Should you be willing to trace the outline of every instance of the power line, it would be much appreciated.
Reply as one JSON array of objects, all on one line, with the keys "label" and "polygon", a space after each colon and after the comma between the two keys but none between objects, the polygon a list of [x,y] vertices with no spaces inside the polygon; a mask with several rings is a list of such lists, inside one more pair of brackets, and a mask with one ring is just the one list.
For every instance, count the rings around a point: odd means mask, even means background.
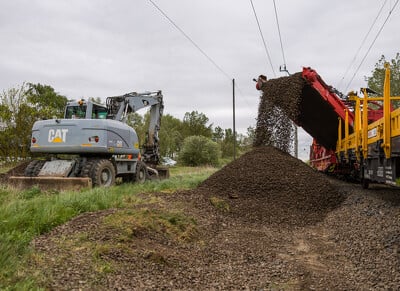
[{"label": "power line", "polygon": [[[151,0],[148,1],[168,20],[178,31],[196,47],[213,65],[226,77],[231,81],[233,78],[228,74],[210,57],[204,50],[200,48],[200,46],[173,21],[160,7]],[[251,108],[247,101],[243,96],[243,92],[238,85],[236,81],[235,83],[235,87],[239,93],[239,95],[244,98],[243,99],[250,110]]]},{"label": "power line", "polygon": [[357,68],[352,77],[345,90],[346,93],[353,80],[355,76],[365,60],[375,42],[382,31],[384,27],[391,15],[393,11],[397,5],[400,0],[397,0],[390,11],[389,11],[388,15],[385,20],[378,32],[371,44],[366,53],[361,61],[360,65]]},{"label": "power line", "polygon": [[370,33],[381,13],[383,9],[386,4],[387,0],[385,0],[378,13],[376,17],[371,25],[369,29],[356,52],[352,60],[346,70],[337,87],[340,87],[342,83],[347,75],[350,69],[356,60],[361,49],[365,43]]},{"label": "power line", "polygon": [[240,87],[237,84],[237,82],[235,82],[235,87],[239,93],[241,97],[242,97],[246,104],[249,109],[251,110],[251,107],[247,100],[244,96],[244,94]]},{"label": "power line", "polygon": [[[231,80],[234,79],[228,74],[210,57],[204,50],[200,48],[200,46],[173,21],[160,7],[151,0],[148,1],[168,20],[178,31],[196,47],[223,75],[228,79]],[[251,107],[248,102],[247,99],[244,98],[244,94],[240,87],[238,85],[236,81],[235,83],[235,87],[239,93],[239,94],[243,99],[250,110],[251,110]]]},{"label": "power line", "polygon": [[276,5],[275,0],[273,0],[274,7],[275,13],[275,15],[277,26],[280,42],[281,49],[284,65],[286,69],[286,61],[283,47],[281,35],[279,23],[278,19],[278,15]]},{"label": "power line", "polygon": [[258,26],[259,32],[261,36],[262,40],[265,50],[266,54],[270,64],[272,71],[274,75],[275,78],[276,76],[276,74],[273,67],[270,55],[268,50],[266,44],[262,31],[260,25],[252,0],[250,0],[251,5],[253,10],[256,21]]},{"label": "power line", "polygon": [[183,34],[185,38],[189,40],[208,60],[224,75],[230,80],[232,80],[232,77],[231,77],[214,61],[205,51],[201,49],[199,45],[176,24],[162,9],[151,0],[148,1],[167,19],[177,30]]}]

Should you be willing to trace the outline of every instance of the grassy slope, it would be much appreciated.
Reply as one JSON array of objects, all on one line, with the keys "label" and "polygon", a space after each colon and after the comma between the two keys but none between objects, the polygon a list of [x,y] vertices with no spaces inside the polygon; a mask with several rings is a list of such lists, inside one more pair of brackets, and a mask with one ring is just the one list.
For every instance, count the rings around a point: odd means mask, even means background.
[{"label": "grassy slope", "polygon": [[135,203],[139,204],[148,202],[138,197],[138,193],[167,192],[173,192],[180,189],[190,189],[195,187],[217,169],[211,168],[172,168],[171,173],[171,178],[167,180],[147,182],[141,185],[135,184],[124,184],[110,188],[97,188],[80,192],[44,193],[35,188],[19,192],[0,185],[0,289],[8,289],[12,290],[31,289],[37,287],[33,278],[27,277],[23,270],[30,253],[29,243],[37,236],[44,233],[82,213],[111,208],[123,208],[128,204]]}]

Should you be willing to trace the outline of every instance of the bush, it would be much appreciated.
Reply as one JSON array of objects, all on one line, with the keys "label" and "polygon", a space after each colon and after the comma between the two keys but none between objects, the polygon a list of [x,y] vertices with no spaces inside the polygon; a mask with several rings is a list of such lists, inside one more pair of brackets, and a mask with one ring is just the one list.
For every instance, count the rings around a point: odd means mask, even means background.
[{"label": "bush", "polygon": [[179,154],[179,161],[184,165],[191,166],[210,165],[217,166],[219,165],[220,149],[218,144],[210,139],[203,136],[189,136],[184,140],[182,149]]}]

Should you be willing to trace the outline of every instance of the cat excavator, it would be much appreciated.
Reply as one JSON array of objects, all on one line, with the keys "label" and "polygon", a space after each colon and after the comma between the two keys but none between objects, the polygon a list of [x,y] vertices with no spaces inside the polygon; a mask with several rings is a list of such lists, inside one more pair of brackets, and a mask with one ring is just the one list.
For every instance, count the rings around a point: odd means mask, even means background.
[{"label": "cat excavator", "polygon": [[[10,177],[10,183],[18,188],[24,188],[36,185],[42,188],[61,189],[79,189],[83,187],[89,188],[93,186],[108,187],[114,185],[117,178],[121,178],[123,182],[136,182],[143,183],[146,179],[169,178],[168,168],[160,166],[159,139],[160,122],[164,107],[162,91],[138,93],[134,92],[106,98],[106,106],[90,100],[69,101],[65,107],[64,119],[38,120],[33,124],[30,150],[35,155],[45,156],[45,159],[39,158],[32,160],[26,168],[24,177]],[[136,131],[127,124],[128,114],[146,107],[150,107],[150,122],[145,141],[141,151],[139,147],[139,140]]]}]

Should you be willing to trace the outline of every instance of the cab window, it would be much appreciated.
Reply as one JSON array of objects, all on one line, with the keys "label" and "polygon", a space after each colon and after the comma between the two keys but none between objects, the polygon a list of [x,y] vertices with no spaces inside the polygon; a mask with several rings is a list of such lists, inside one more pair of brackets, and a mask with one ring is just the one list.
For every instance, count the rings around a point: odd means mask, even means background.
[{"label": "cab window", "polygon": [[107,117],[107,109],[105,108],[94,104],[93,107],[92,115],[92,119],[106,119]]},{"label": "cab window", "polygon": [[65,117],[67,119],[81,119],[85,118],[86,114],[86,106],[68,106],[66,110]]}]

